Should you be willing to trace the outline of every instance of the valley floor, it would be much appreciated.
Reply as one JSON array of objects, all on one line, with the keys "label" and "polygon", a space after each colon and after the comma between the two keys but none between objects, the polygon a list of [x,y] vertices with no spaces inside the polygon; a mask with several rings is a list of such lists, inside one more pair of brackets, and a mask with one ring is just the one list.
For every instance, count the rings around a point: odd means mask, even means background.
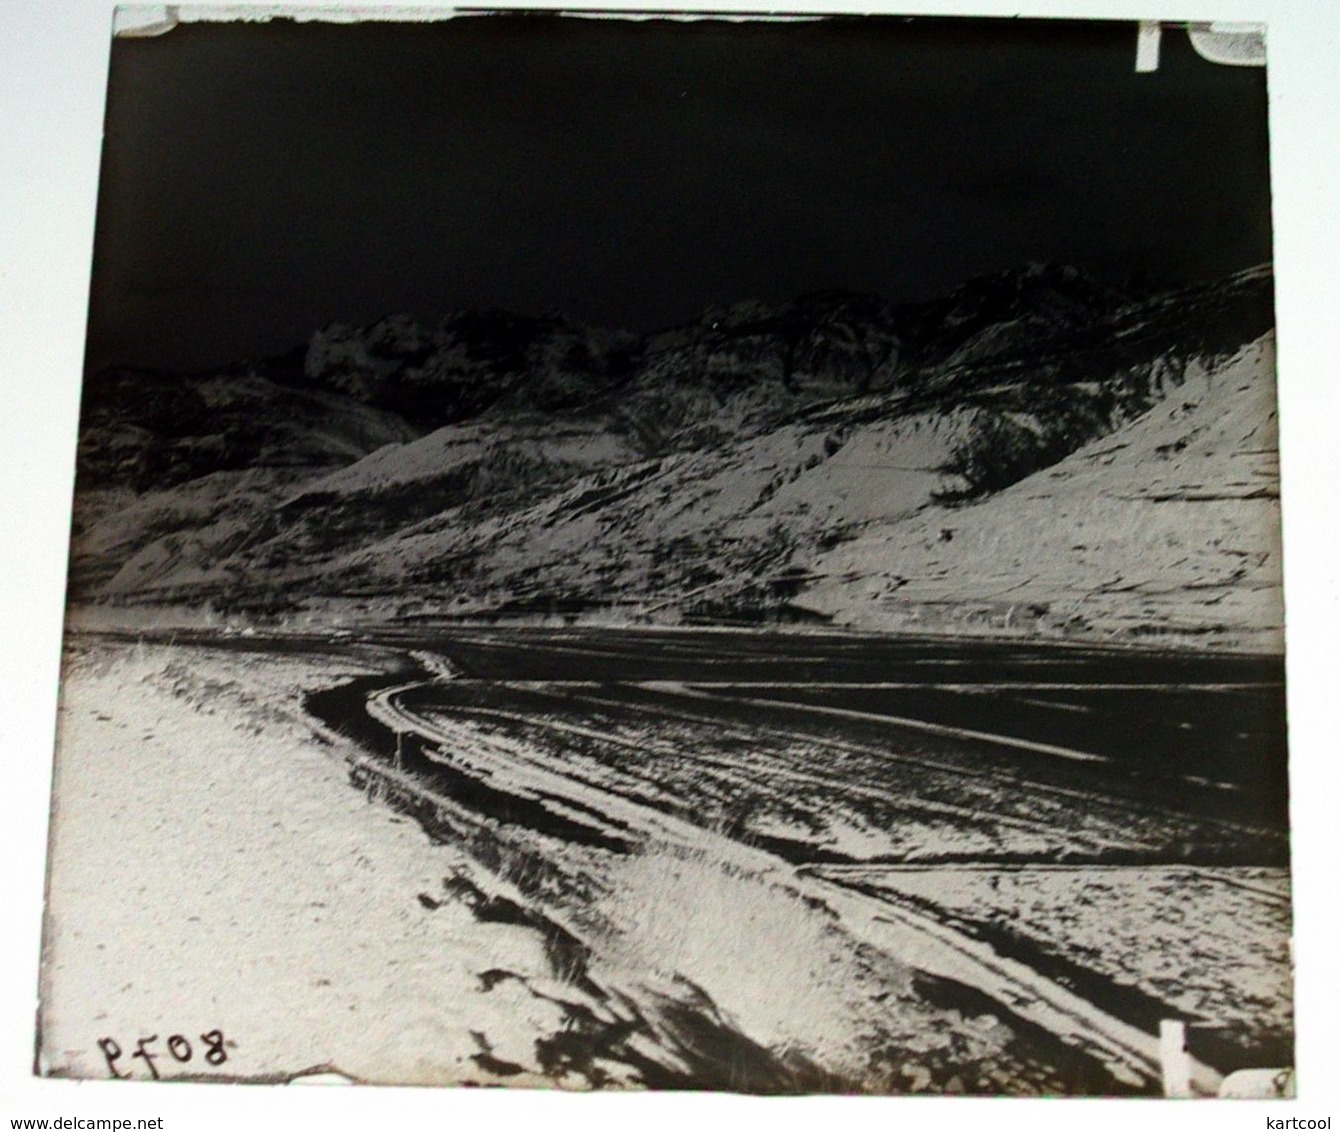
[{"label": "valley floor", "polygon": [[[1227,1028],[1226,1048],[1265,1036],[1287,1053],[1290,1026],[1287,869],[1230,862],[1069,867],[991,860],[1036,812],[999,826],[937,771],[900,784],[906,814],[885,821],[890,835],[915,811],[928,830],[979,829],[983,861],[844,864],[831,846],[862,852],[761,811],[754,834],[645,809],[620,787],[619,738],[641,745],[659,791],[719,791],[729,779],[766,781],[767,766],[728,768],[732,726],[698,721],[641,734],[650,719],[634,701],[599,708],[602,733],[562,756],[539,732],[590,723],[575,691],[567,708],[531,712],[545,723],[478,726],[493,698],[551,695],[544,687],[420,693],[414,710],[458,739],[456,766],[503,790],[523,779],[504,821],[465,811],[462,792],[378,759],[351,714],[346,726],[308,714],[312,692],[422,684],[424,657],[407,642],[398,662],[382,641],[292,645],[131,644],[74,636],[63,685],[42,988],[41,1071],[63,1076],[151,1075],[277,1081],[328,1070],[365,1082],[724,1088],[766,1092],[823,1091],[1038,1093],[1150,1091],[1151,1079],[1105,1058],[1103,1009],[1147,1034],[1168,1007]],[[523,831],[526,796],[576,829],[594,825],[637,842],[632,851]],[[829,855],[795,863],[770,852],[768,835],[830,844]],[[1097,997],[1099,1022],[1042,1024]],[[203,1036],[218,1030],[227,1042],[223,1064],[205,1064]],[[191,1061],[175,1060],[166,1043],[176,1033],[196,1043]],[[799,750],[776,752],[777,774],[800,774]],[[156,1033],[155,1062],[132,1056],[138,1041]],[[676,769],[664,743],[693,754]],[[474,664],[507,646],[483,643]],[[525,654],[572,648],[550,640]],[[1046,1009],[1006,1005],[1033,995]],[[1117,1034],[1141,1056],[1149,1043]]]}]

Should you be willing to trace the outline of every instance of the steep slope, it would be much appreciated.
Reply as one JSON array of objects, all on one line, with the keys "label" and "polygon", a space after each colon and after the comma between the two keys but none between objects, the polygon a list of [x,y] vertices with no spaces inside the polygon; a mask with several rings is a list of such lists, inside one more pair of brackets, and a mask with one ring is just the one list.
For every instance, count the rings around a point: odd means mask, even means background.
[{"label": "steep slope", "polygon": [[[365,592],[408,592],[446,600],[455,610],[510,611],[589,610],[617,606],[632,614],[739,606],[746,610],[778,607],[771,597],[798,549],[871,521],[906,514],[924,503],[962,422],[923,414],[897,422],[875,421],[841,439],[830,429],[795,423],[731,444],[622,463],[539,490],[533,485],[459,504],[324,563],[321,579]],[[358,466],[314,486],[317,490],[362,472]],[[293,541],[292,526],[268,550]],[[346,495],[342,508],[356,505]]]},{"label": "steep slope", "polygon": [[337,395],[278,385],[251,368],[192,376],[120,368],[95,375],[86,383],[78,445],[78,473],[74,504],[70,583],[71,594],[143,592],[165,578],[180,586],[192,585],[202,570],[240,544],[254,523],[299,483],[330,468],[347,465],[385,445],[407,441],[417,434],[400,418]]},{"label": "steep slope", "polygon": [[[1257,351],[1253,381],[1237,388],[1224,365],[1274,324],[1268,267],[1178,292],[1139,296],[1094,283],[1072,269],[1033,265],[968,284],[943,300],[899,309],[868,295],[829,291],[777,306],[746,302],[639,341],[550,319],[462,312],[427,331],[408,318],[388,318],[366,329],[327,328],[287,359],[187,382],[115,380],[89,398],[72,582],[75,598],[215,604],[255,613],[350,597],[379,612],[474,616],[552,615],[666,620],[820,618],[858,625],[1117,633],[1250,634],[1276,625],[1273,403],[1266,344]],[[1182,404],[1196,431],[1163,434],[1151,424],[1167,406]],[[1059,547],[1067,507],[1087,518],[1086,533]],[[1208,485],[1228,475],[1256,485],[1228,499]],[[1146,496],[1191,509],[1136,507]]]},{"label": "steep slope", "polygon": [[1077,328],[1116,319],[1122,310],[1146,297],[1135,291],[1102,284],[1070,266],[1051,263],[1029,263],[1021,269],[970,280],[943,298],[906,308],[900,313],[912,361],[919,366],[951,366],[980,361],[1056,337]]},{"label": "steep slope", "polygon": [[[218,598],[283,603],[289,565],[303,566],[308,577],[327,560],[458,505],[517,504],[572,477],[671,452],[689,451],[765,429],[796,408],[869,384],[875,339],[890,354],[889,310],[873,297],[833,294],[802,299],[777,311],[754,303],[705,315],[699,323],[638,340],[634,335],[572,326],[560,317],[532,318],[501,312],[458,311],[429,328],[402,314],[367,327],[327,326],[290,354],[209,374],[179,375],[122,368],[95,374],[87,382],[82,425],[71,590],[75,599],[199,601]],[[326,483],[324,472],[353,464],[384,446],[389,451]]]},{"label": "steep slope", "polygon": [[380,446],[410,439],[417,433],[398,417],[330,393],[281,386],[245,365],[234,372],[186,375],[131,369],[113,369],[89,377],[84,390],[78,452],[80,488],[118,485],[138,491],[164,489],[213,472],[272,467],[332,467],[355,461]]},{"label": "steep slope", "polygon": [[1265,647],[1282,645],[1283,616],[1273,335],[1266,335],[1215,369],[1193,366],[1183,382],[1149,412],[1055,464],[975,504],[932,506],[901,522],[870,525],[857,539],[813,559],[811,583],[796,602],[843,623],[877,628],[1098,630],[1106,635],[1207,635]]},{"label": "steep slope", "polygon": [[424,327],[407,314],[391,315],[364,329],[335,323],[314,333],[303,354],[300,372],[289,376],[289,381],[333,392],[398,415],[422,431],[471,419],[496,405],[512,410],[553,412],[580,407],[622,385],[632,374],[641,346],[634,335],[572,325],[560,316],[536,318],[503,311],[464,310],[450,314],[434,326]]}]

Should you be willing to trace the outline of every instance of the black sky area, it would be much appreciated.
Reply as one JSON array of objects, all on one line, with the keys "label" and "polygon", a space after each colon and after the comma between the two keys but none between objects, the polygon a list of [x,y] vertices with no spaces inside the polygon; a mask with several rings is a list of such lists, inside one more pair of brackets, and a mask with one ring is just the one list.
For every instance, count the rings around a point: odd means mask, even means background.
[{"label": "black sky area", "polygon": [[1265,71],[1204,62],[1181,32],[1165,30],[1160,70],[1137,75],[1133,22],[857,19],[803,22],[641,21],[517,16],[469,16],[431,24],[186,24],[160,37],[114,40],[91,296],[88,361],[195,369],[285,351],[331,320],[361,324],[403,310],[430,321],[457,307],[497,307],[643,331],[696,318],[706,307],[755,297],[777,302],[827,287],[873,291],[895,301],[935,297],[970,277],[1037,260],[1066,261],[1112,281],[1139,272],[1168,283],[1213,278],[1270,258]]}]

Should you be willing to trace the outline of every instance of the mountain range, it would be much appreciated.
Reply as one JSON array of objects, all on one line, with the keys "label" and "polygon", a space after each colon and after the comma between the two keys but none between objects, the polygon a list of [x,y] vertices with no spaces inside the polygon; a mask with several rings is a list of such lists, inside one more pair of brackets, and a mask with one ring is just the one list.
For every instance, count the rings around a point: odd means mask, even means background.
[{"label": "mountain range", "polygon": [[244,616],[512,617],[671,622],[811,621],[876,629],[1141,637],[1276,646],[1282,623],[1271,269],[1261,266],[1216,282],[1168,291],[1103,284],[1068,266],[1033,264],[971,281],[935,301],[895,305],[866,293],[828,291],[773,305],[752,301],[706,311],[696,322],[642,335],[499,311],[456,311],[430,325],[399,314],[365,327],[330,324],[287,355],[189,375],[116,367],[85,379],[69,592],[74,606],[184,605]]}]

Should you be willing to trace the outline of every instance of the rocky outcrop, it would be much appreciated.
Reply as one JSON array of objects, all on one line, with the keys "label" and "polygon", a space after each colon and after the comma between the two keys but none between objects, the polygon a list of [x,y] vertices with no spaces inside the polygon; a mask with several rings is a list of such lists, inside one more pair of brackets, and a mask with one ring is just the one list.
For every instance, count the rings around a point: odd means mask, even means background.
[{"label": "rocky outcrop", "polygon": [[814,559],[807,571],[810,583],[796,601],[841,623],[897,630],[1037,631],[1140,639],[1201,637],[1221,643],[1266,648],[1282,648],[1283,614],[1273,336],[1268,334],[1217,366],[1191,365],[1180,383],[1146,413],[1009,488],[970,504],[931,506],[900,522],[871,524],[854,539]]},{"label": "rocky outcrop", "polygon": [[127,368],[104,371],[85,382],[78,449],[79,489],[121,487],[140,492],[169,488],[213,473],[261,468],[304,468],[316,470],[346,465],[385,445],[410,440],[417,433],[400,418],[349,399],[320,391],[278,385],[249,366],[236,371],[188,376]]}]

